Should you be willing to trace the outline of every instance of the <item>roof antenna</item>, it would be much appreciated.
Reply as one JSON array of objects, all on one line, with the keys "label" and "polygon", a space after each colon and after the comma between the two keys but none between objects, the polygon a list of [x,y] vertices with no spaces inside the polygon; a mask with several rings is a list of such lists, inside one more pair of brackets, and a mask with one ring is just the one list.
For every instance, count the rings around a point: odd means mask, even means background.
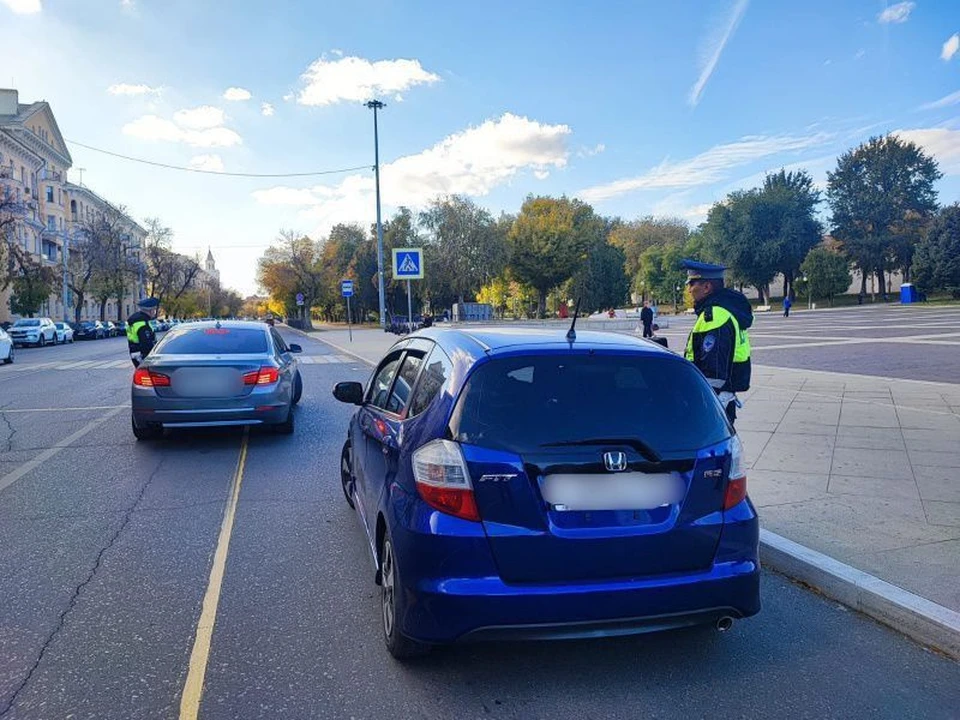
[{"label": "roof antenna", "polygon": [[578,297],[573,318],[572,321],[571,326],[566,335],[567,340],[572,343],[576,338],[575,326],[579,314],[580,302],[580,298]]}]

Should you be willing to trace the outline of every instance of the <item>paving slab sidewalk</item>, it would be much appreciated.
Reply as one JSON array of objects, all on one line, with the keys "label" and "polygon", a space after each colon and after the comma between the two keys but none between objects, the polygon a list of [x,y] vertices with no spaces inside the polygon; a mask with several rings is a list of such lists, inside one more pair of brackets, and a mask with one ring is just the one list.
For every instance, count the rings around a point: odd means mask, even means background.
[{"label": "paving slab sidewalk", "polygon": [[[886,379],[838,373],[755,366],[751,391],[742,395],[744,403],[737,425],[744,442],[749,464],[749,493],[759,511],[763,528],[955,611],[960,611],[960,384]],[[370,362],[376,362],[397,337],[378,330],[354,330],[352,343],[343,329],[323,329],[313,335]]]}]

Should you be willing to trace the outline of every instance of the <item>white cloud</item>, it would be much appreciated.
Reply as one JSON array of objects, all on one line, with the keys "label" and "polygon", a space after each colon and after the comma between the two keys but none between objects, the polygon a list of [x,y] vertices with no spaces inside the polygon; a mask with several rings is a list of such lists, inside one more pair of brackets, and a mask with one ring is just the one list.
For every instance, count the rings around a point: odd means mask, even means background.
[{"label": "white cloud", "polygon": [[920,110],[940,109],[954,105],[960,104],[960,91],[957,91],[935,101],[920,106]]},{"label": "white cloud", "polygon": [[904,23],[908,20],[911,13],[917,4],[913,2],[899,2],[883,10],[877,17],[878,22],[882,24],[900,23]]},{"label": "white cloud", "polygon": [[920,128],[922,129],[900,130],[894,131],[901,139],[915,143],[921,147],[938,161],[941,171],[946,175],[960,175],[960,130],[954,130],[943,128]]},{"label": "white cloud", "polygon": [[309,106],[321,106],[346,101],[360,102],[382,95],[394,95],[415,86],[439,82],[440,76],[424,70],[418,60],[404,59],[372,61],[352,56],[330,61],[322,57],[311,64],[301,77],[304,86],[297,96],[298,103]]},{"label": "white cloud", "polygon": [[233,130],[223,127],[216,127],[204,129],[186,129],[181,127],[174,122],[154,115],[145,115],[123,126],[122,132],[126,135],[140,139],[154,141],[181,142],[196,147],[229,147],[242,143],[242,138]]},{"label": "white cloud", "polygon": [[108,94],[119,96],[125,96],[160,95],[163,89],[159,87],[152,87],[145,84],[134,84],[120,83],[111,85],[107,89]]},{"label": "white cloud", "polygon": [[605,151],[605,146],[603,143],[599,143],[591,148],[584,146],[578,150],[577,155],[582,158],[595,156]]},{"label": "white cloud", "polygon": [[[569,155],[567,141],[571,131],[568,125],[550,125],[507,113],[499,118],[451,135],[420,153],[402,157],[381,167],[381,188],[385,204],[396,207],[402,205],[420,207],[439,195],[455,193],[481,197],[525,169],[539,173],[566,166]],[[253,197],[262,204],[301,206],[306,216],[327,227],[336,222],[368,219],[373,208],[374,181],[371,175],[351,175],[335,186],[322,185],[309,188],[276,187],[254,192]]]},{"label": "white cloud", "polygon": [[133,8],[135,4],[135,0],[121,0],[120,4],[122,8],[129,9]]},{"label": "white cloud", "polygon": [[686,188],[714,183],[727,177],[730,170],[770,156],[807,149],[824,143],[831,137],[827,132],[803,136],[747,136],[735,142],[716,146],[690,159],[674,162],[667,160],[637,177],[623,179],[583,190],[579,195],[590,202],[606,200],[635,190],[665,188]]},{"label": "white cloud", "polygon": [[0,3],[5,4],[14,14],[33,14],[41,12],[42,8],[41,4],[41,0],[0,0]]},{"label": "white cloud", "polygon": [[282,98],[285,102],[289,102],[295,99],[295,93],[291,92],[286,94]]},{"label": "white cloud", "polygon": [[174,121],[182,127],[195,130],[204,130],[221,126],[224,122],[224,113],[221,109],[211,106],[200,106],[192,109],[185,109],[178,111],[174,114]]},{"label": "white cloud", "polygon": [[335,48],[330,51],[331,53],[332,54],[338,57],[343,57],[344,53],[342,50],[338,49]]},{"label": "white cloud", "polygon": [[191,159],[189,164],[191,168],[207,171],[220,172],[224,172],[224,165],[220,156],[215,154],[206,154],[196,156]]},{"label": "white cloud", "polygon": [[261,105],[261,112],[263,116],[269,117],[275,115],[275,110],[272,104],[264,101]]},{"label": "white cloud", "polygon": [[960,49],[960,33],[956,33],[943,43],[941,54],[941,58],[945,61],[949,61]]},{"label": "white cloud", "polygon": [[700,74],[689,94],[688,101],[691,106],[696,106],[699,102],[706,85],[716,68],[723,50],[736,30],[746,11],[750,0],[736,0],[726,21],[709,41],[701,61]]},{"label": "white cloud", "polygon": [[249,90],[238,87],[231,87],[224,91],[222,98],[231,101],[243,101],[250,100],[252,96]]},{"label": "white cloud", "polygon": [[533,174],[534,174],[535,178],[539,180],[544,180],[548,178],[551,173],[547,170],[535,170]]}]

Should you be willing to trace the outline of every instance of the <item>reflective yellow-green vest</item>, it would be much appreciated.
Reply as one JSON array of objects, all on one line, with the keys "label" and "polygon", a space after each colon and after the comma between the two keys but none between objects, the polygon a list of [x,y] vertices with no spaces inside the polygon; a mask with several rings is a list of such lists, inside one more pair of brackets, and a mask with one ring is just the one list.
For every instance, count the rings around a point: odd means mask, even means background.
[{"label": "reflective yellow-green vest", "polygon": [[129,343],[139,346],[140,341],[139,338],[139,330],[149,324],[145,321],[141,320],[127,324],[126,335]]},{"label": "reflective yellow-green vest", "polygon": [[[686,359],[700,366],[698,362],[701,358],[696,357],[695,346],[700,346],[700,341],[710,333],[718,331],[728,322],[732,324],[734,341],[732,363],[729,378],[708,378],[715,389],[736,392],[746,391],[749,387],[751,370],[750,365],[751,349],[748,331],[741,329],[735,316],[723,307],[714,304],[698,315],[696,322],[688,338],[684,355]],[[729,352],[729,349],[716,348],[717,352]]]}]

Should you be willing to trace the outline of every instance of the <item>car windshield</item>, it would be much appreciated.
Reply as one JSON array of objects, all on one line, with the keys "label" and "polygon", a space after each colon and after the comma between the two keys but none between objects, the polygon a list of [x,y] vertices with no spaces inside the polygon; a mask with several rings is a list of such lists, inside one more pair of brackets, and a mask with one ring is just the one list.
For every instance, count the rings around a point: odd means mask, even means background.
[{"label": "car windshield", "polygon": [[37,319],[22,319],[18,320],[14,323],[14,327],[37,327],[40,325],[40,321]]},{"label": "car windshield", "polygon": [[468,381],[460,397],[451,425],[455,436],[459,441],[522,454],[545,447],[617,440],[625,444],[633,442],[654,457],[697,450],[715,444],[729,437],[729,427],[709,385],[694,367],[671,358],[631,355],[558,355],[526,356],[492,360],[479,367]]},{"label": "car windshield", "polygon": [[268,350],[266,334],[263,330],[252,328],[220,327],[198,327],[173,332],[160,341],[154,351],[158,354],[202,355],[248,354],[265,354]]}]

